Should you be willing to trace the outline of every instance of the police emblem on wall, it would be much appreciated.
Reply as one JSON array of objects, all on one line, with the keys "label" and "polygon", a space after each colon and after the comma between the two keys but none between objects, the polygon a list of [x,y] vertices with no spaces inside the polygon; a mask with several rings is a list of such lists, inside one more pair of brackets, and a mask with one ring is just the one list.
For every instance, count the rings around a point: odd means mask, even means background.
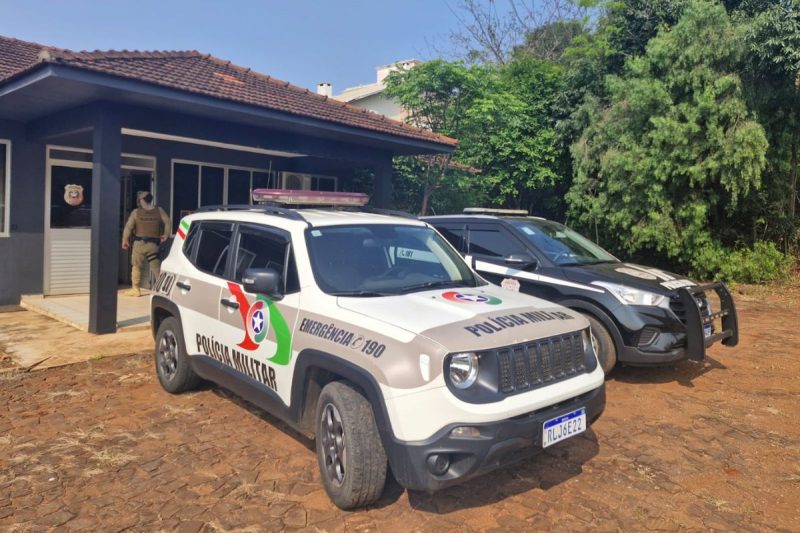
[{"label": "police emblem on wall", "polygon": [[84,190],[83,186],[75,184],[67,184],[64,188],[64,199],[67,204],[74,207],[80,206],[84,201]]}]

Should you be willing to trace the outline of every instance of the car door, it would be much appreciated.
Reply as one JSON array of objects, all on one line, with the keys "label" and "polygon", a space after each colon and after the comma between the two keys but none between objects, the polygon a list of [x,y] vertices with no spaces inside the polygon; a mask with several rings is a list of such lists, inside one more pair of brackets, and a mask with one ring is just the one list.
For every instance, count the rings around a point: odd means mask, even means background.
[{"label": "car door", "polygon": [[467,227],[468,231],[466,240],[467,254],[472,260],[475,269],[488,280],[499,285],[505,279],[509,277],[511,272],[520,272],[520,265],[508,259],[514,257],[531,257],[525,245],[502,225],[497,223],[469,223]]},{"label": "car door", "polygon": [[218,320],[220,292],[227,282],[225,278],[234,228],[233,223],[200,221],[193,224],[184,249],[184,253],[189,262],[177,274],[171,298],[178,305],[181,315],[181,322],[186,349],[189,354],[209,354],[209,340],[203,341],[212,337]]},{"label": "car door", "polygon": [[[226,347],[229,365],[245,376],[256,381],[276,393],[286,406],[290,404],[291,382],[295,359],[292,349],[292,333],[297,319],[300,302],[299,283],[290,234],[284,230],[266,225],[240,224],[237,228],[231,266],[231,277],[222,289],[219,301],[219,313],[220,331]],[[272,301],[265,296],[247,293],[243,290],[242,279],[247,268],[272,268],[282,275],[284,297],[279,301]]]}]

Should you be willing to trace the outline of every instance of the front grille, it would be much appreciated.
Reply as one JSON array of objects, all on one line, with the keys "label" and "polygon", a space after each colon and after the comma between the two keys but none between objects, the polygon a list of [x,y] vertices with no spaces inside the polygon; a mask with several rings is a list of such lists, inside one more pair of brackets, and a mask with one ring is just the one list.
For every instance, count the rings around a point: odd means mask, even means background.
[{"label": "front grille", "polygon": [[578,332],[561,336],[557,336],[482,353],[481,359],[493,352],[499,365],[498,386],[501,393],[508,394],[523,392],[570,378],[587,371],[581,334]]},{"label": "front grille", "polygon": [[[671,296],[669,305],[671,310],[685,326],[687,322],[685,306],[681,301],[679,295]],[[699,293],[693,296],[697,299],[700,311],[700,315],[703,317],[707,316],[711,313],[708,299],[704,293]]]}]

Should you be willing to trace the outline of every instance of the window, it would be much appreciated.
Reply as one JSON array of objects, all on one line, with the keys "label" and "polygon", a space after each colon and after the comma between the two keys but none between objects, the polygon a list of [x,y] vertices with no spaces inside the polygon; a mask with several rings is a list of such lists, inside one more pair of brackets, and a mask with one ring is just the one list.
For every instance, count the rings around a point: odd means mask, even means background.
[{"label": "window", "polygon": [[172,221],[173,221],[173,233],[177,230],[177,226],[183,217],[195,211],[198,207],[199,175],[199,167],[195,165],[183,164],[176,163],[173,167]]},{"label": "window", "polygon": [[193,253],[198,236],[200,232],[199,233],[200,224],[193,224],[190,228],[188,233],[185,239],[184,244],[182,249],[185,256],[191,260],[193,257]]},{"label": "window", "polygon": [[436,226],[436,228],[459,252],[463,253],[466,249],[464,236],[466,235],[465,226]]},{"label": "window", "polygon": [[616,258],[583,236],[563,225],[551,221],[535,219],[531,220],[516,220],[510,222],[520,234],[537,250],[558,266],[581,265],[617,262]]},{"label": "window", "polygon": [[499,226],[481,225],[469,226],[469,253],[479,255],[483,255],[495,257],[506,257],[512,254],[517,254],[526,253],[523,247],[515,239]]},{"label": "window", "polygon": [[10,141],[0,140],[0,235],[9,235],[10,213],[10,203],[9,199],[10,191]]},{"label": "window", "polygon": [[219,167],[203,166],[201,169],[201,191],[200,206],[213,205],[220,205],[225,203],[224,193],[225,187],[225,170]]},{"label": "window", "polygon": [[225,223],[201,223],[198,237],[199,241],[196,249],[194,264],[200,270],[209,274],[220,277],[225,277],[228,255],[232,233],[232,225]]},{"label": "window", "polygon": [[[256,268],[261,269],[270,268],[282,274],[284,281],[284,293],[290,293],[299,290],[299,281],[293,255],[290,250],[289,242],[286,237],[265,229],[243,226],[240,230],[240,235],[235,264],[234,281],[240,282],[247,268]],[[287,266],[287,253],[289,256]]]},{"label": "window", "polygon": [[226,204],[230,205],[241,204],[251,204],[251,189],[274,187],[273,173],[254,169],[196,162],[172,160],[172,206],[173,234],[180,220],[203,206]]},{"label": "window", "polygon": [[342,296],[369,297],[406,293],[449,287],[473,287],[480,284],[458,254],[447,245],[440,235],[428,227],[386,224],[335,226],[312,228],[305,232],[314,275],[320,288],[327,293]]},{"label": "window", "polygon": [[51,166],[50,219],[50,228],[91,228],[92,186],[92,169],[55,165]]}]

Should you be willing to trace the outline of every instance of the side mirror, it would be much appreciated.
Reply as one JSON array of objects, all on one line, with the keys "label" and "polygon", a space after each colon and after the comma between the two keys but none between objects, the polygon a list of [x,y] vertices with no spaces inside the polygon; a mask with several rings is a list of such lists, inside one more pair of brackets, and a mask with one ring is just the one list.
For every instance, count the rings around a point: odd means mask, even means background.
[{"label": "side mirror", "polygon": [[242,284],[245,291],[251,293],[264,295],[270,299],[276,301],[283,298],[282,290],[283,286],[281,276],[277,271],[271,268],[247,268],[242,277]]},{"label": "side mirror", "polygon": [[520,270],[527,270],[538,266],[538,262],[532,255],[525,253],[518,253],[514,254],[511,254],[503,259],[506,265]]}]

